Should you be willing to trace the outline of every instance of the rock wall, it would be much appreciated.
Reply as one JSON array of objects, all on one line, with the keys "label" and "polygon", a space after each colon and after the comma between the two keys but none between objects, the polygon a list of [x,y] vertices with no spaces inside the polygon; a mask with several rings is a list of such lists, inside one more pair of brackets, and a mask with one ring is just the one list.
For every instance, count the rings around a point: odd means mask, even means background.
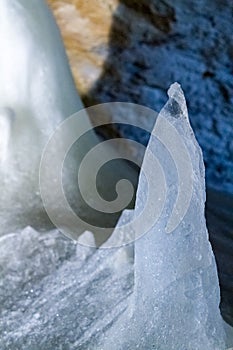
[{"label": "rock wall", "polygon": [[[232,37],[233,3],[229,0],[201,0],[181,1],[161,0],[157,1],[115,0],[95,0],[91,1],[77,0],[49,0],[62,32],[77,86],[86,105],[112,101],[127,101],[145,105],[159,111],[166,99],[166,90],[172,82],[177,81],[181,84],[186,94],[191,122],[204,153],[208,185],[229,192],[233,192],[233,82],[232,78],[233,68],[233,41]],[[120,126],[118,131],[123,137],[129,136],[146,144],[149,136],[144,132]],[[152,126],[154,121],[142,121],[142,126],[145,122]]]}]

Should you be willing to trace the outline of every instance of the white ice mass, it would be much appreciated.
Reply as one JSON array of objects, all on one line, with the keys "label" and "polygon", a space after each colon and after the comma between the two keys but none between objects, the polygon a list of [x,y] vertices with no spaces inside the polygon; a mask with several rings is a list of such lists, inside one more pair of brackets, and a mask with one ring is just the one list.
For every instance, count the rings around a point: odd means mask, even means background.
[{"label": "white ice mass", "polygon": [[77,94],[69,68],[59,31],[47,6],[44,1],[10,0],[1,0],[0,5],[0,75],[1,79],[0,90],[0,143],[1,147],[0,156],[0,175],[1,179],[0,188],[1,193],[0,208],[0,235],[24,227],[29,223],[40,227],[48,225],[39,194],[39,167],[42,151],[50,135],[62,120],[83,107]]}]

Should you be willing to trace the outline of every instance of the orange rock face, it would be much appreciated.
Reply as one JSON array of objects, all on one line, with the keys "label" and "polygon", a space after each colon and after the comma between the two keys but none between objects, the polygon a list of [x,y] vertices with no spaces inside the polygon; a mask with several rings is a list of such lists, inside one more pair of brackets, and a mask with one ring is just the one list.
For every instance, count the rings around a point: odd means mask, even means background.
[{"label": "orange rock face", "polygon": [[85,94],[90,89],[101,73],[102,67],[107,56],[109,33],[111,29],[112,19],[112,14],[117,7],[119,1],[115,0],[47,0],[54,14],[61,31],[62,36],[64,41],[67,53],[78,90],[81,94]]}]

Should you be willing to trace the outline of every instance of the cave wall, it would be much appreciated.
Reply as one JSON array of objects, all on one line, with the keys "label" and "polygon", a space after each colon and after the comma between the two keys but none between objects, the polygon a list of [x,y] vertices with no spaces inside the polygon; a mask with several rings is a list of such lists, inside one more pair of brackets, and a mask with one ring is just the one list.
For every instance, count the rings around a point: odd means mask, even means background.
[{"label": "cave wall", "polygon": [[[148,106],[158,111],[167,99],[166,91],[172,82],[177,81],[182,85],[187,99],[191,122],[203,151],[206,165],[207,182],[210,187],[218,188],[224,191],[233,192],[233,63],[233,39],[232,35],[233,3],[229,0],[194,0],[188,1],[154,0],[150,1],[122,0],[48,0],[60,27],[78,89],[86,106],[102,102],[119,101],[132,102]],[[124,137],[129,136],[146,144],[148,137],[147,133],[120,126],[117,131]],[[151,128],[154,121],[142,120],[141,125],[147,125]]]}]

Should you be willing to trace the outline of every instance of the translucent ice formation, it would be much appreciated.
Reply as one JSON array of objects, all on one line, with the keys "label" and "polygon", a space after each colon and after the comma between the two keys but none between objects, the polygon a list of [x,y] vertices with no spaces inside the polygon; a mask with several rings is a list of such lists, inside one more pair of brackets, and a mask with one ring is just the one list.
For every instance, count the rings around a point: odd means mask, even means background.
[{"label": "translucent ice formation", "polygon": [[[159,115],[145,156],[139,181],[134,219],[141,214],[145,221],[143,208],[146,204],[148,190],[145,176],[154,176],[154,183],[158,182],[158,173],[151,168],[151,152],[158,158],[164,170],[167,186],[167,194],[165,203],[160,217],[144,235],[135,242],[135,282],[133,296],[127,308],[112,327],[105,335],[105,345],[101,349],[114,349],[118,350],[135,349],[145,350],[150,349],[173,350],[221,350],[225,349],[225,340],[222,319],[220,315],[219,304],[220,300],[218,280],[214,256],[208,238],[204,214],[205,196],[204,169],[202,154],[189,123],[185,101],[183,93],[178,84],[173,84],[169,91],[169,100]],[[167,225],[171,216],[173,206],[183,190],[184,180],[180,184],[181,177],[176,178],[179,173],[191,177],[192,188],[185,188],[183,195],[183,204],[185,211],[177,210],[177,215],[183,214],[179,217],[179,224],[171,233],[167,233]],[[165,140],[168,129],[161,129],[161,125],[166,126],[166,122],[178,131],[179,137],[190,156],[190,160],[193,171],[189,172],[190,167],[183,155],[182,149],[179,150],[181,159],[172,157],[171,147],[178,147],[179,143],[176,139]],[[148,211],[148,221],[155,214],[161,198],[154,198],[154,203]],[[144,230],[145,222],[134,229],[137,236],[137,230]],[[189,196],[191,191],[191,198],[190,202],[186,200]]]}]

